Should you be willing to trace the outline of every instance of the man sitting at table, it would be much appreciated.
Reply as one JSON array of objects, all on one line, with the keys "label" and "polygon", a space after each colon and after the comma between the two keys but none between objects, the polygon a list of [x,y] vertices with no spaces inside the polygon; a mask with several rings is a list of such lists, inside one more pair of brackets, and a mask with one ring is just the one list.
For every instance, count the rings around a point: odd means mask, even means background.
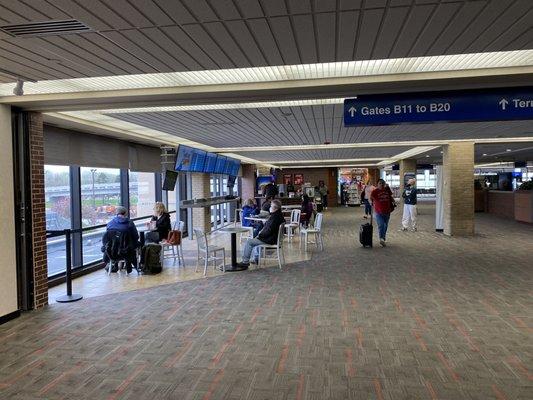
[{"label": "man sitting at table", "polygon": [[285,222],[281,209],[281,204],[279,200],[272,200],[269,210],[271,214],[269,218],[265,223],[264,227],[259,233],[256,238],[250,239],[247,240],[243,249],[242,262],[238,264],[239,267],[246,268],[249,266],[251,255],[254,254],[254,263],[257,263],[258,257],[257,246],[268,244],[269,245],[277,244],[277,239],[280,226]]}]

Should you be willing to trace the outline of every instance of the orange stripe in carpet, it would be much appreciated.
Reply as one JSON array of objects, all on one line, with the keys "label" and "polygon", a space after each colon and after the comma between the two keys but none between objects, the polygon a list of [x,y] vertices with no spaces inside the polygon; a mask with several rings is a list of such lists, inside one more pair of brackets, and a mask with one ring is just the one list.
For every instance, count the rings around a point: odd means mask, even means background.
[{"label": "orange stripe in carpet", "polygon": [[425,381],[425,385],[430,395],[432,400],[437,400],[438,398],[434,389],[431,383],[427,380]]},{"label": "orange stripe in carpet", "polygon": [[356,338],[357,346],[359,349],[363,349],[363,337],[362,328],[360,327],[355,329]]},{"label": "orange stripe in carpet", "polygon": [[397,307],[398,312],[403,313],[403,310],[399,299],[395,299],[396,309]]},{"label": "orange stripe in carpet", "polygon": [[286,343],[283,347],[278,364],[278,366],[276,370],[276,373],[280,374],[284,372],[285,364],[286,360],[288,356],[289,351],[289,347]]},{"label": "orange stripe in carpet", "polygon": [[495,394],[497,399],[500,400],[507,400],[507,398],[502,391],[500,391],[498,387],[496,385],[492,385],[491,387]]},{"label": "orange stripe in carpet", "polygon": [[427,329],[427,325],[426,321],[417,314],[414,308],[413,309],[413,315],[415,320],[422,329]]},{"label": "orange stripe in carpet", "polygon": [[514,356],[510,358],[509,361],[511,363],[523,373],[528,379],[529,380],[533,380],[533,375],[529,373],[529,371],[528,370],[517,356]]},{"label": "orange stripe in carpet", "polygon": [[512,317],[513,319],[517,324],[520,327],[527,330],[528,332],[533,333],[533,328],[528,327],[522,319],[518,317]]},{"label": "orange stripe in carpet", "polygon": [[210,385],[207,393],[204,395],[203,400],[210,400],[210,399],[214,392],[224,373],[224,369],[222,367],[217,373],[213,381]]},{"label": "orange stripe in carpet", "polygon": [[356,310],[358,306],[357,300],[353,297],[351,299],[351,303],[353,310]]},{"label": "orange stripe in carpet", "polygon": [[297,390],[296,396],[296,400],[301,400],[303,396],[305,380],[305,378],[303,374],[300,374]]},{"label": "orange stripe in carpet", "polygon": [[185,354],[186,354],[189,349],[190,349],[192,345],[192,341],[188,341],[185,346],[181,349],[170,359],[169,359],[165,365],[165,367],[169,368],[174,366],[177,361]]},{"label": "orange stripe in carpet", "polygon": [[259,307],[258,306],[255,310],[255,311],[250,321],[252,323],[254,323],[257,317],[261,312],[261,308]]},{"label": "orange stripe in carpet", "polygon": [[67,376],[72,373],[76,371],[75,370],[79,369],[82,365],[81,363],[77,363],[77,364],[68,370],[60,374],[60,375],[45,386],[43,387],[39,393],[39,395],[43,395],[48,391],[55,386],[62,380]]},{"label": "orange stripe in carpet", "polygon": [[299,347],[302,345],[303,339],[305,335],[306,331],[305,326],[304,324],[301,324],[298,332],[297,341],[297,347]]},{"label": "orange stripe in carpet", "polygon": [[113,400],[115,399],[125,391],[125,390],[142,371],[146,368],[147,364],[142,364],[137,367],[132,374],[125,379],[121,384],[108,398],[108,400]]},{"label": "orange stripe in carpet", "polygon": [[460,379],[458,374],[453,370],[448,361],[441,352],[438,352],[437,355],[454,380],[457,381],[461,380]]},{"label": "orange stripe in carpet", "polygon": [[278,293],[274,294],[268,304],[268,307],[272,307],[275,303],[278,297]]},{"label": "orange stripe in carpet", "polygon": [[240,324],[237,328],[233,335],[226,341],[218,353],[214,357],[212,362],[212,366],[216,365],[221,359],[228,347],[234,342],[236,337],[242,328],[244,324]]},{"label": "orange stripe in carpet", "polygon": [[383,397],[381,385],[378,379],[374,379],[373,382],[376,393],[376,396],[378,400],[383,400]]},{"label": "orange stripe in carpet", "polygon": [[423,351],[427,351],[427,347],[425,343],[420,335],[417,331],[413,330],[412,332],[414,336],[418,342]]},{"label": "orange stripe in carpet", "polygon": [[353,354],[352,349],[348,348],[347,348],[345,352],[346,358],[347,373],[348,377],[355,377],[356,373],[355,369],[353,366]]}]

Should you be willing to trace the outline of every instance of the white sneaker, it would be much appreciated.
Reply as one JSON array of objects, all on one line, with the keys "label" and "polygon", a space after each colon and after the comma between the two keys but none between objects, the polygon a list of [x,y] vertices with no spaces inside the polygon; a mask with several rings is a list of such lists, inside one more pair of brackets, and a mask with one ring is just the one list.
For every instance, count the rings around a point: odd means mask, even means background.
[{"label": "white sneaker", "polygon": [[380,244],[383,248],[384,247],[386,246],[385,239],[380,238]]},{"label": "white sneaker", "polygon": [[411,231],[416,232],[417,230],[417,228],[415,227],[411,229],[413,230]]}]

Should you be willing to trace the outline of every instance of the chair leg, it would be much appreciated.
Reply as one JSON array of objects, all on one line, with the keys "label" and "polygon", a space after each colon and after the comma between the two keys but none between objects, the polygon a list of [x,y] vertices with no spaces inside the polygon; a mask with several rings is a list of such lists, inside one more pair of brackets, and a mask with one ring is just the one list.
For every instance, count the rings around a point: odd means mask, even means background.
[{"label": "chair leg", "polygon": [[207,252],[204,260],[204,277],[208,276],[207,275],[208,262],[209,260],[208,254]]},{"label": "chair leg", "polygon": [[306,253],[307,252],[308,244],[308,233],[306,232],[304,236],[305,236],[305,243],[304,247]]},{"label": "chair leg", "polygon": [[277,248],[277,252],[279,268],[282,269],[282,259],[281,248],[279,247]]},{"label": "chair leg", "polygon": [[195,270],[196,274],[198,271],[200,259],[200,255],[198,251],[197,257],[197,261]]},{"label": "chair leg", "polygon": [[225,273],[225,249],[222,249],[223,258],[222,259],[223,262],[222,267],[223,272]]},{"label": "chair leg", "polygon": [[179,261],[185,269],[185,265],[183,251],[182,245],[181,244],[177,246],[178,258]]}]

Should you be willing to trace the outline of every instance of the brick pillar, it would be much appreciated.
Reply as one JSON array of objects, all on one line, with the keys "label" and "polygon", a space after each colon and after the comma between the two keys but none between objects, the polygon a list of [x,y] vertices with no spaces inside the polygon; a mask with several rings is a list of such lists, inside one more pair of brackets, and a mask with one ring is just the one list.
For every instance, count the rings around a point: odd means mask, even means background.
[{"label": "brick pillar", "polygon": [[252,164],[243,164],[242,167],[242,199],[245,200],[249,198],[255,198],[255,166]]},{"label": "brick pillar", "polygon": [[44,147],[43,124],[42,113],[29,112],[30,155],[32,212],[32,231],[33,253],[34,281],[34,309],[40,308],[48,304],[48,285],[47,262],[46,229],[45,204],[44,181]]},{"label": "brick pillar", "polygon": [[369,182],[370,182],[375,186],[380,178],[380,170],[377,168],[369,168],[368,171],[368,176]]},{"label": "brick pillar", "polygon": [[[192,173],[191,178],[192,198],[207,198],[211,197],[210,190],[210,175],[201,173]],[[197,228],[202,229],[205,233],[209,233],[211,230],[211,211],[210,207],[192,208],[193,228]]]},{"label": "brick pillar", "polygon": [[416,159],[403,159],[405,160],[400,160],[399,166],[400,182],[400,194],[403,193],[404,187],[404,174],[407,173],[414,173],[416,178]]},{"label": "brick pillar", "polygon": [[443,174],[444,180],[443,197],[444,219],[444,233],[453,236],[470,236],[474,235],[474,142],[462,142],[460,143],[455,143],[444,146],[443,159]]}]

